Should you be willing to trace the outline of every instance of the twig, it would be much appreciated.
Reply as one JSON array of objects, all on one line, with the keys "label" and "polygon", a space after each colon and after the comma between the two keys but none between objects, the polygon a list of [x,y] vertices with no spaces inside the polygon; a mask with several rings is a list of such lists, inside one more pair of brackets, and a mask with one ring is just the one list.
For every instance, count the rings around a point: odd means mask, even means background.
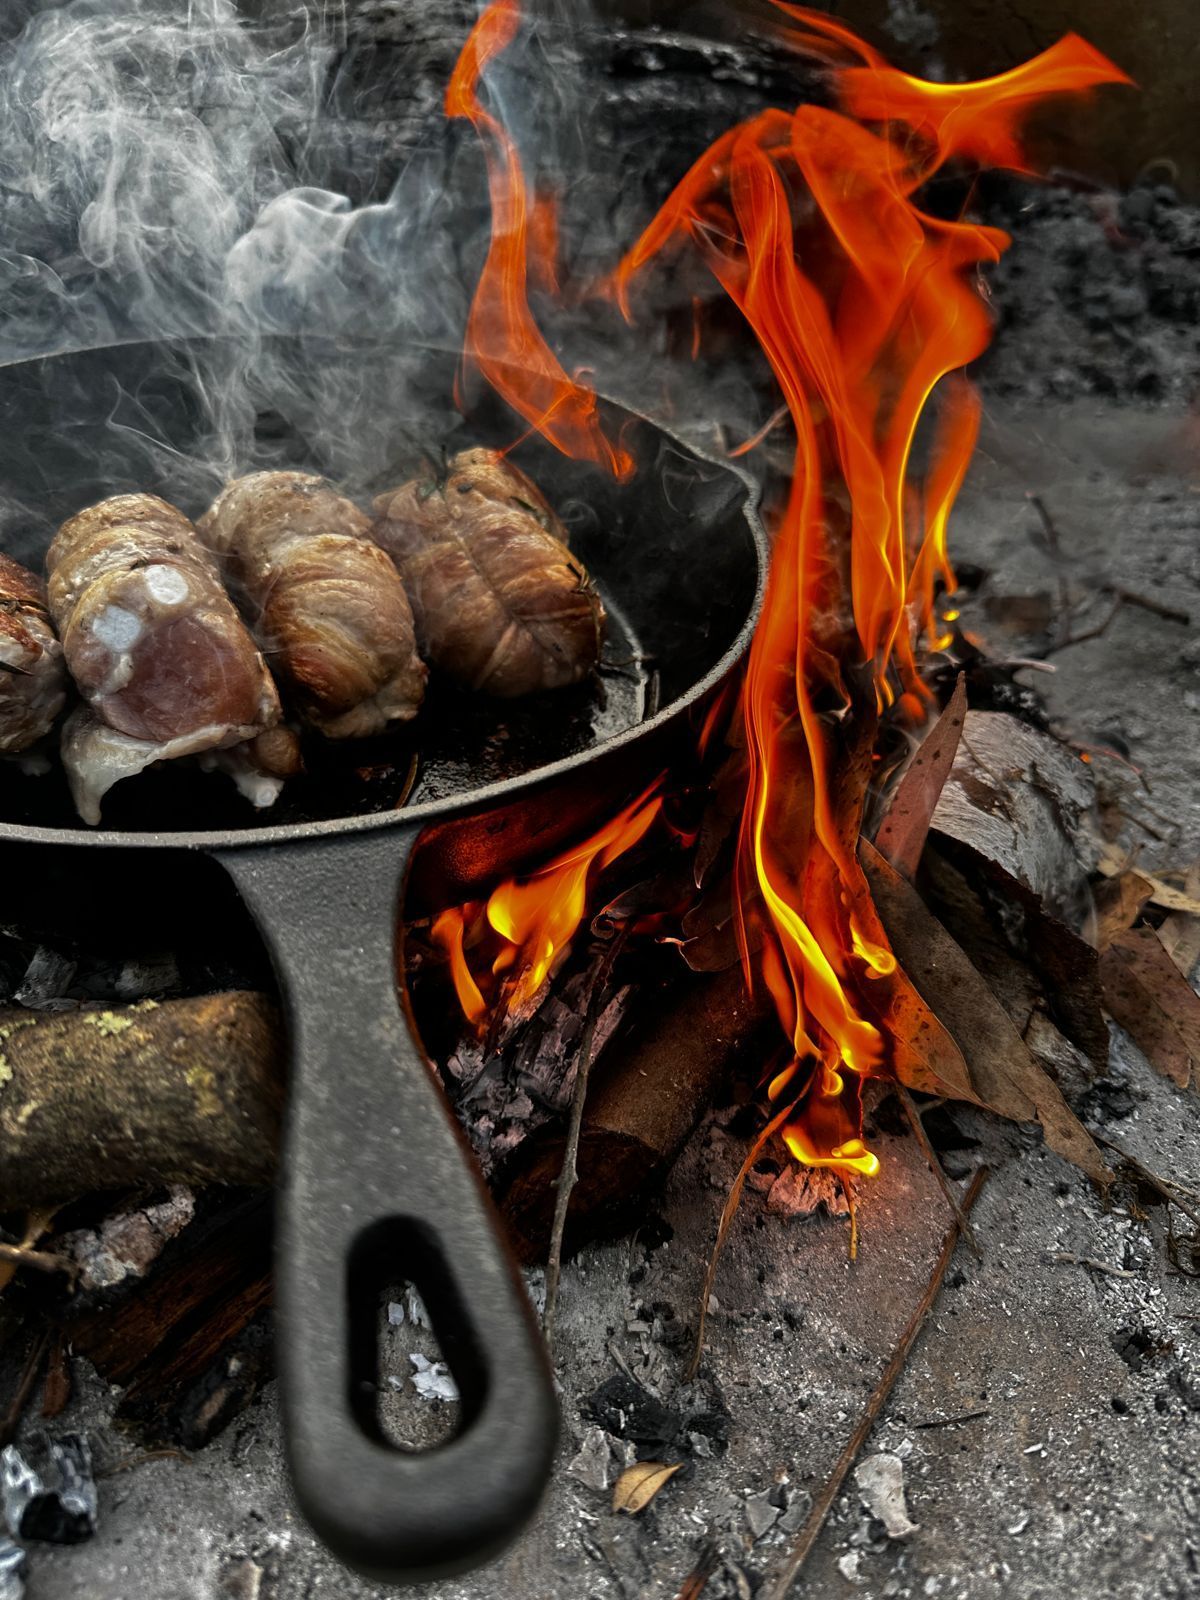
[{"label": "twig", "polygon": [[1200,1209],[1181,1196],[1189,1192],[1185,1187],[1174,1180],[1164,1178],[1152,1171],[1121,1146],[1099,1133],[1094,1133],[1095,1140],[1117,1154],[1127,1166],[1158,1192],[1165,1201],[1175,1205],[1200,1227]]},{"label": "twig", "polygon": [[936,1418],[912,1423],[913,1427],[919,1429],[931,1429],[955,1425],[979,1419],[990,1415],[990,1410],[986,1408],[981,1408],[970,1412],[943,1418]]},{"label": "twig", "polygon": [[[959,1224],[956,1218],[947,1231],[926,1287],[851,1435],[838,1458],[829,1479],[816,1499],[796,1542],[774,1581],[765,1592],[764,1600],[785,1600],[808,1557],[849,1472],[901,1373],[918,1336],[937,1298],[944,1278],[960,1238]],[[963,1211],[970,1212],[986,1180],[987,1169],[979,1169],[962,1199]]]},{"label": "twig", "polygon": [[47,1327],[39,1337],[31,1350],[11,1403],[0,1421],[0,1449],[6,1447],[16,1435],[24,1410],[37,1380],[50,1339],[50,1331]]},{"label": "twig", "polygon": [[0,1241],[0,1261],[8,1262],[19,1268],[27,1268],[48,1273],[64,1274],[71,1277],[75,1276],[78,1269],[74,1263],[63,1257],[53,1254],[32,1249],[22,1245],[15,1245]]},{"label": "twig", "polygon": [[698,1373],[703,1351],[709,1300],[711,1295],[718,1264],[728,1232],[739,1205],[745,1182],[752,1165],[770,1138],[794,1112],[794,1104],[790,1101],[763,1128],[753,1143],[736,1176],[724,1205],[701,1293],[697,1330],[692,1359],[685,1378],[686,1383],[693,1381]]},{"label": "twig", "polygon": [[1064,559],[1056,524],[1042,498],[1037,493],[1027,493],[1027,499],[1036,511],[1042,524],[1048,552],[1057,570],[1060,605],[1057,641],[1043,653],[1047,656],[1060,650],[1103,636],[1125,604],[1140,608],[1162,618],[1189,627],[1191,619],[1189,613],[1113,581],[1092,577],[1098,592],[1110,596],[1114,602],[1103,621],[1082,633],[1073,633],[1069,587],[1063,567]]},{"label": "twig", "polygon": [[714,1539],[708,1538],[702,1547],[695,1565],[685,1580],[675,1600],[698,1600],[719,1563],[719,1551]]},{"label": "twig", "polygon": [[1112,595],[1122,603],[1143,609],[1163,619],[1185,626],[1190,626],[1191,620],[1190,613],[1118,584],[1105,582],[1102,586],[1103,591]]},{"label": "twig", "polygon": [[963,1238],[977,1259],[982,1259],[982,1254],[957,1192],[948,1178],[930,1141],[919,1112],[907,1087],[897,1081],[896,1089],[911,1128],[940,1187],[944,1197],[957,1223]]},{"label": "twig", "polygon": [[1058,642],[1054,648],[1062,649],[1071,643],[1071,605],[1069,585],[1063,567],[1063,557],[1057,527],[1040,495],[1028,492],[1027,499],[1036,511],[1042,524],[1047,547],[1055,568],[1059,592],[1060,608],[1058,622]]},{"label": "twig", "polygon": [[1059,1262],[1080,1265],[1111,1276],[1124,1279],[1132,1279],[1137,1277],[1138,1273],[1132,1270],[1116,1267],[1096,1258],[1076,1254],[1072,1252],[1060,1251],[1050,1253],[1050,1259]]},{"label": "twig", "polygon": [[578,1178],[577,1159],[596,1030],[602,1010],[602,1000],[614,965],[632,924],[627,921],[615,935],[598,969],[589,1000],[587,1015],[580,1041],[576,1077],[573,1093],[570,1119],[560,1174],[557,1181],[555,1205],[546,1268],[546,1294],[542,1325],[544,1338],[548,1348],[552,1348],[561,1270],[563,1243],[570,1198]]}]

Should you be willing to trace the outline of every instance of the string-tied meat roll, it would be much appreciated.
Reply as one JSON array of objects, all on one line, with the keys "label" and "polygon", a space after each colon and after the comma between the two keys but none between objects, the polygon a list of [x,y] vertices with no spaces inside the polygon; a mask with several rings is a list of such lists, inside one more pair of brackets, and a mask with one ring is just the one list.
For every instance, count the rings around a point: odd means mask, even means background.
[{"label": "string-tied meat roll", "polygon": [[225,564],[288,701],[304,719],[328,738],[357,738],[377,734],[393,722],[412,719],[423,700],[427,671],[417,652],[413,616],[403,582],[390,558],[369,539],[370,521],[323,478],[296,472],[259,472],[229,483],[199,525],[202,538]]},{"label": "string-tied meat roll", "polygon": [[430,663],[468,688],[499,697],[512,697],[577,684],[598,662],[606,621],[603,605],[584,567],[568,548],[565,528],[531,480],[497,452],[477,447],[454,456],[441,478],[431,472],[375,499],[374,539],[394,560],[409,590],[422,651]]},{"label": "string-tied meat roll", "polygon": [[44,587],[39,577],[0,552],[0,755],[23,753],[49,733],[65,702],[68,679],[61,649],[50,620]]},{"label": "string-tied meat roll", "polygon": [[[131,494],[109,498],[67,520],[57,534],[47,555],[48,599],[68,667],[85,703],[64,728],[62,755],[79,813],[89,823],[99,822],[101,800],[113,784],[160,760],[239,749],[228,770],[255,805],[269,805],[297,761],[293,742],[284,753],[279,746],[280,703],[271,675],[192,524],[179,510],[153,495]],[[260,761],[254,743],[269,731]]]}]

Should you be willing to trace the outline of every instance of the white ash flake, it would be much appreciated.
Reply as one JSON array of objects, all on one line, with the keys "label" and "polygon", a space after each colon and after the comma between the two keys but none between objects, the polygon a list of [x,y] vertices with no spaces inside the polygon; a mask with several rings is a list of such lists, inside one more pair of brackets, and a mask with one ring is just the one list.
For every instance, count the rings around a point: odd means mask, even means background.
[{"label": "white ash flake", "polygon": [[422,1354],[413,1351],[408,1358],[415,1369],[409,1379],[417,1393],[423,1399],[434,1401],[456,1402],[459,1398],[459,1392],[446,1364],[440,1361],[431,1361]]},{"label": "white ash flake", "polygon": [[905,1499],[903,1465],[898,1456],[882,1453],[867,1458],[856,1467],[854,1476],[864,1508],[883,1525],[889,1538],[906,1539],[919,1529],[909,1517]]}]

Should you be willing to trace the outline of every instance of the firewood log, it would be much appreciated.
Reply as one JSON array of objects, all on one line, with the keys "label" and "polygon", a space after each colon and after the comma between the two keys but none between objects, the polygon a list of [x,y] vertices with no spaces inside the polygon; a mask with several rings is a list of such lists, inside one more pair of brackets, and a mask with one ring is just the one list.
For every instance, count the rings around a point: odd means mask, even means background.
[{"label": "firewood log", "polygon": [[424,695],[426,668],[417,654],[412,611],[403,583],[390,558],[368,539],[369,519],[321,478],[294,472],[260,472],[230,482],[198,525],[203,539],[222,560],[245,597],[254,631],[295,711],[329,738],[356,738],[381,733],[390,722],[410,720],[416,713]]},{"label": "firewood log", "polygon": [[94,1008],[52,1014],[0,1009],[0,1212],[61,1203],[94,1190],[159,1183],[264,1185],[272,1181],[284,1090],[280,1028],[274,1005],[258,993],[234,992],[108,1009]]},{"label": "firewood log", "polygon": [[43,585],[32,573],[0,552],[0,754],[15,754],[26,750],[49,732],[65,703],[67,678],[61,649],[50,622]]},{"label": "firewood log", "polygon": [[422,652],[433,665],[464,686],[502,699],[577,684],[598,662],[605,624],[604,608],[584,568],[567,546],[565,529],[532,481],[495,451],[476,448],[456,455],[441,478],[430,473],[376,499],[373,537],[398,565],[412,601]]},{"label": "firewood log", "polygon": [[[282,1034],[274,1005],[260,994],[236,991],[195,998],[55,1014],[0,1010],[0,1212],[59,1204],[93,1191],[167,1182],[264,1186],[274,1179],[284,1087]],[[715,975],[685,975],[665,991],[648,995],[627,1039],[611,1047],[597,1072],[585,1113],[571,1220],[575,1237],[593,1236],[622,1225],[648,1183],[666,1172],[740,1052],[753,1041],[767,1009],[761,996],[748,1000],[736,969]],[[546,1245],[562,1151],[562,1127],[556,1124],[529,1138],[498,1181],[500,1203],[522,1258],[534,1260]]]}]

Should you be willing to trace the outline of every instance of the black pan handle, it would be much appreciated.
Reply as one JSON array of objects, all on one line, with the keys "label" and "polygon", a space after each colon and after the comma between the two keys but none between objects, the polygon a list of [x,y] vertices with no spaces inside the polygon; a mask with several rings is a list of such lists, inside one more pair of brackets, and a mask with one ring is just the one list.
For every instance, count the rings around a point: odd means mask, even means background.
[{"label": "black pan handle", "polygon": [[[396,933],[400,888],[418,830],[399,828],[280,846],[219,852],[268,943],[285,999],[293,1052],[279,1204],[276,1280],[285,1438],[298,1502],[319,1535],[342,1560],[374,1576],[415,1581],[469,1568],[503,1548],[533,1511],[548,1477],[558,1428],[553,1389],[539,1334],[489,1198],[398,999]],[[424,1453],[405,1452],[388,1445],[378,1423],[376,1386],[380,1291],[401,1281],[413,1282],[423,1299],[461,1397],[462,1423],[454,1438]]]}]

